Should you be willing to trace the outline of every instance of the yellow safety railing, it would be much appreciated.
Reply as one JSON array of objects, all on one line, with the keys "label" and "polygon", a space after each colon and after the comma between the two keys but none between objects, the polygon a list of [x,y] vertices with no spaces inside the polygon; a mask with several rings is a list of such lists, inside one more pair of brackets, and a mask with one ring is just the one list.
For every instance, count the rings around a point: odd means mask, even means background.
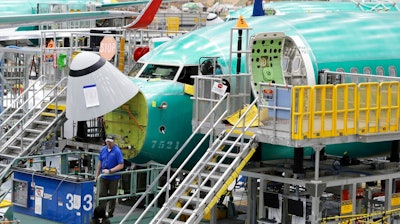
[{"label": "yellow safety railing", "polygon": [[333,110],[334,108],[334,85],[319,85],[313,87],[314,95],[314,108],[311,112],[311,120],[315,121],[311,123],[312,130],[311,135],[312,138],[318,138],[322,136],[333,136],[333,128],[335,123]]},{"label": "yellow safety railing", "polygon": [[[179,31],[180,22],[180,18],[178,17],[167,17],[166,20],[166,30],[169,31]],[[173,34],[173,32],[167,32],[167,35],[169,35]]]},{"label": "yellow safety railing", "polygon": [[339,84],[335,86],[334,91],[334,99],[335,105],[334,121],[335,121],[333,129],[334,129],[334,136],[342,136],[351,135],[356,133],[356,106],[355,102],[356,102],[355,98],[357,95],[357,86],[354,82],[350,84]]},{"label": "yellow safety railing", "polygon": [[384,211],[378,211],[370,213],[364,214],[357,214],[345,215],[328,217],[322,218],[321,222],[319,223],[324,224],[325,224],[334,222],[339,224],[358,223],[367,223],[374,224],[389,223],[391,217],[399,215],[400,209],[399,207],[395,209]]},{"label": "yellow safety railing", "polygon": [[293,87],[292,96],[292,129],[291,133],[292,139],[299,140],[310,138],[321,138],[352,135],[399,131],[400,101],[400,82],[369,82],[357,84],[352,83],[333,85],[299,86]]},{"label": "yellow safety railing", "polygon": [[292,95],[292,139],[302,139],[311,137],[311,121],[311,111],[313,107],[313,101],[308,99],[312,99],[313,87],[309,86],[297,86],[293,88]]},{"label": "yellow safety railing", "polygon": [[357,129],[359,134],[374,133],[378,132],[379,104],[379,83],[374,82],[370,83],[362,83],[358,84],[357,104],[358,108],[357,121]]},{"label": "yellow safety railing", "polygon": [[379,132],[391,132],[399,130],[398,126],[399,122],[399,112],[400,98],[398,95],[400,88],[400,82],[386,82],[380,84],[380,96],[379,100],[380,100],[379,123]]}]

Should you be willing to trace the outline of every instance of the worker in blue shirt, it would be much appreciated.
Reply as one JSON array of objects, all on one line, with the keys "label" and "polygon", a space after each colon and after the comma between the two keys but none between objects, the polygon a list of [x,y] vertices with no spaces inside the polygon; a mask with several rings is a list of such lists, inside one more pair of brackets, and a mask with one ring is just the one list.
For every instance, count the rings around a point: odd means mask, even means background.
[{"label": "worker in blue shirt", "polygon": [[[110,174],[115,173],[119,171],[124,168],[124,162],[122,152],[120,148],[115,144],[115,137],[112,135],[108,135],[105,140],[106,144],[100,151],[99,159],[95,178],[96,182],[98,177],[100,174]],[[114,196],[117,194],[118,188],[118,182],[121,175],[111,175],[109,176],[103,176],[100,180],[100,186],[96,186],[99,190],[99,197]],[[109,201],[108,216],[110,219],[113,215],[116,203],[116,199],[110,199],[112,200],[99,200],[99,206],[102,206],[106,211],[107,203]]]}]

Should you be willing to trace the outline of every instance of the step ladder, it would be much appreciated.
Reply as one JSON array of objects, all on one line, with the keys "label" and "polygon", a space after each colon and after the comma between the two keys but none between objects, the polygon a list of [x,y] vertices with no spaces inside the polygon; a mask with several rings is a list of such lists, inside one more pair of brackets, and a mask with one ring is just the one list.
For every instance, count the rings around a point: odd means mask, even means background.
[{"label": "step ladder", "polygon": [[254,117],[248,126],[237,129],[238,124],[242,122],[249,110],[247,110],[241,117],[234,126],[221,132],[194,168],[190,172],[152,220],[150,223],[198,223],[202,220],[204,215],[209,213],[219,199],[226,191],[231,183],[238,177],[240,172],[255,152],[257,145],[254,133],[246,132],[249,127],[258,116]]},{"label": "step ladder", "polygon": [[1,133],[6,130],[14,124],[16,119],[17,120],[24,115],[30,105],[35,105],[37,101],[38,101],[46,94],[44,94],[47,83],[45,76],[40,76],[37,80],[26,88],[24,90],[19,96],[12,100],[11,104],[3,104],[4,107],[0,114],[0,129]]},{"label": "step ladder", "polygon": [[[3,181],[9,176],[11,167],[13,166],[15,161],[20,157],[28,155],[39,147],[44,138],[66,121],[65,112],[66,114],[66,107],[64,101],[67,87],[66,84],[67,78],[64,78],[50,89],[36,103],[28,108],[26,106],[26,102],[22,103],[19,108],[16,108],[12,114],[7,118],[6,122],[11,122],[12,125],[6,130],[3,133],[0,137],[1,146],[0,147],[0,180]],[[23,111],[25,115],[20,116],[21,111]]]}]

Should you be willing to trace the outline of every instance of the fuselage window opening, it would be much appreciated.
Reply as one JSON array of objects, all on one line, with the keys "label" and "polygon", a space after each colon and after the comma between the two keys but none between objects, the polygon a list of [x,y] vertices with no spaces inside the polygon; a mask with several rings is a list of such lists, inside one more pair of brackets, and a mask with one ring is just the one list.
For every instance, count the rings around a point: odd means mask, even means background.
[{"label": "fuselage window opening", "polygon": [[301,61],[299,56],[296,56],[293,60],[292,68],[292,72],[298,72],[300,68],[300,65]]},{"label": "fuselage window opening", "polygon": [[283,72],[287,72],[288,67],[289,57],[288,56],[284,56],[282,59],[282,70]]},{"label": "fuselage window opening", "polygon": [[398,76],[397,75],[397,71],[395,66],[389,66],[389,76],[394,77]]},{"label": "fuselage window opening", "polygon": [[372,71],[370,67],[364,67],[363,69],[363,73],[366,74],[372,74]]},{"label": "fuselage window opening", "polygon": [[336,72],[343,72],[346,71],[342,68],[338,68],[337,67]]},{"label": "fuselage window opening", "polygon": [[353,67],[351,68],[350,69],[350,73],[357,73],[358,74],[359,73],[358,68]]},{"label": "fuselage window opening", "polygon": [[382,66],[378,66],[376,69],[376,75],[383,76],[384,76],[384,70]]}]

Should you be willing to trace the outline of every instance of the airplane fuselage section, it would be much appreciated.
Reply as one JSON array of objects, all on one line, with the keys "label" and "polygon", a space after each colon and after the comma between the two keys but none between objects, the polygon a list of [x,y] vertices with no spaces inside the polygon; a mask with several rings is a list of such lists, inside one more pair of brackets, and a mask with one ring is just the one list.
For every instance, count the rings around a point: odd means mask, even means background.
[{"label": "airplane fuselage section", "polygon": [[[114,133],[120,141],[119,144],[124,152],[124,156],[137,163],[144,163],[151,160],[166,164],[185,142],[192,132],[191,120],[192,118],[192,101],[189,95],[185,94],[183,90],[184,86],[182,83],[153,79],[144,79],[132,78],[132,80],[142,91],[121,107],[114,111],[104,116],[106,129],[106,133]],[[188,147],[194,147],[200,137],[200,134]],[[184,155],[177,160],[177,165],[184,160]]]},{"label": "airplane fuselage section", "polygon": [[88,10],[86,5],[88,1],[84,0],[51,0],[53,1],[45,0],[28,0],[30,1],[22,0],[14,0],[12,1],[7,1],[3,3],[0,3],[0,11],[2,14],[2,16],[13,15],[22,15],[33,14],[50,13],[73,12],[83,12]]},{"label": "airplane fuselage section", "polygon": [[[397,76],[400,52],[398,24],[399,18],[398,14],[388,13],[384,15],[380,13],[317,13],[300,16],[298,14],[279,16],[248,18],[246,21],[250,28],[250,36],[274,34],[274,36],[264,41],[253,39],[249,41],[253,48],[249,57],[242,56],[242,72],[250,72],[253,78],[252,84],[253,94],[258,95],[257,84],[263,82],[290,85],[319,85],[319,71],[324,70],[392,76]],[[232,32],[233,42],[228,44],[232,29],[236,24],[236,20],[194,31],[178,39],[165,43],[140,59],[142,63],[167,65],[169,61],[172,67],[193,65],[199,62],[199,57],[218,57],[226,66],[230,63],[226,60],[232,56],[232,73],[236,73],[237,54],[230,55],[229,49],[237,50],[237,32]],[[350,155],[360,157],[378,154],[384,149],[391,150],[388,142],[371,144],[359,143],[346,143],[326,146],[326,153],[340,155],[347,151]],[[293,158],[293,148],[289,147],[263,144],[262,148],[261,160]],[[314,151],[310,148],[306,148],[304,153],[309,155]],[[248,69],[244,66],[246,59],[249,66]],[[187,107],[192,107],[192,102],[187,102]],[[345,27],[340,21],[348,22]],[[227,75],[227,68],[222,72]],[[191,114],[188,114],[188,125]],[[186,131],[192,130],[187,126]],[[157,92],[163,94],[162,90]]]}]

